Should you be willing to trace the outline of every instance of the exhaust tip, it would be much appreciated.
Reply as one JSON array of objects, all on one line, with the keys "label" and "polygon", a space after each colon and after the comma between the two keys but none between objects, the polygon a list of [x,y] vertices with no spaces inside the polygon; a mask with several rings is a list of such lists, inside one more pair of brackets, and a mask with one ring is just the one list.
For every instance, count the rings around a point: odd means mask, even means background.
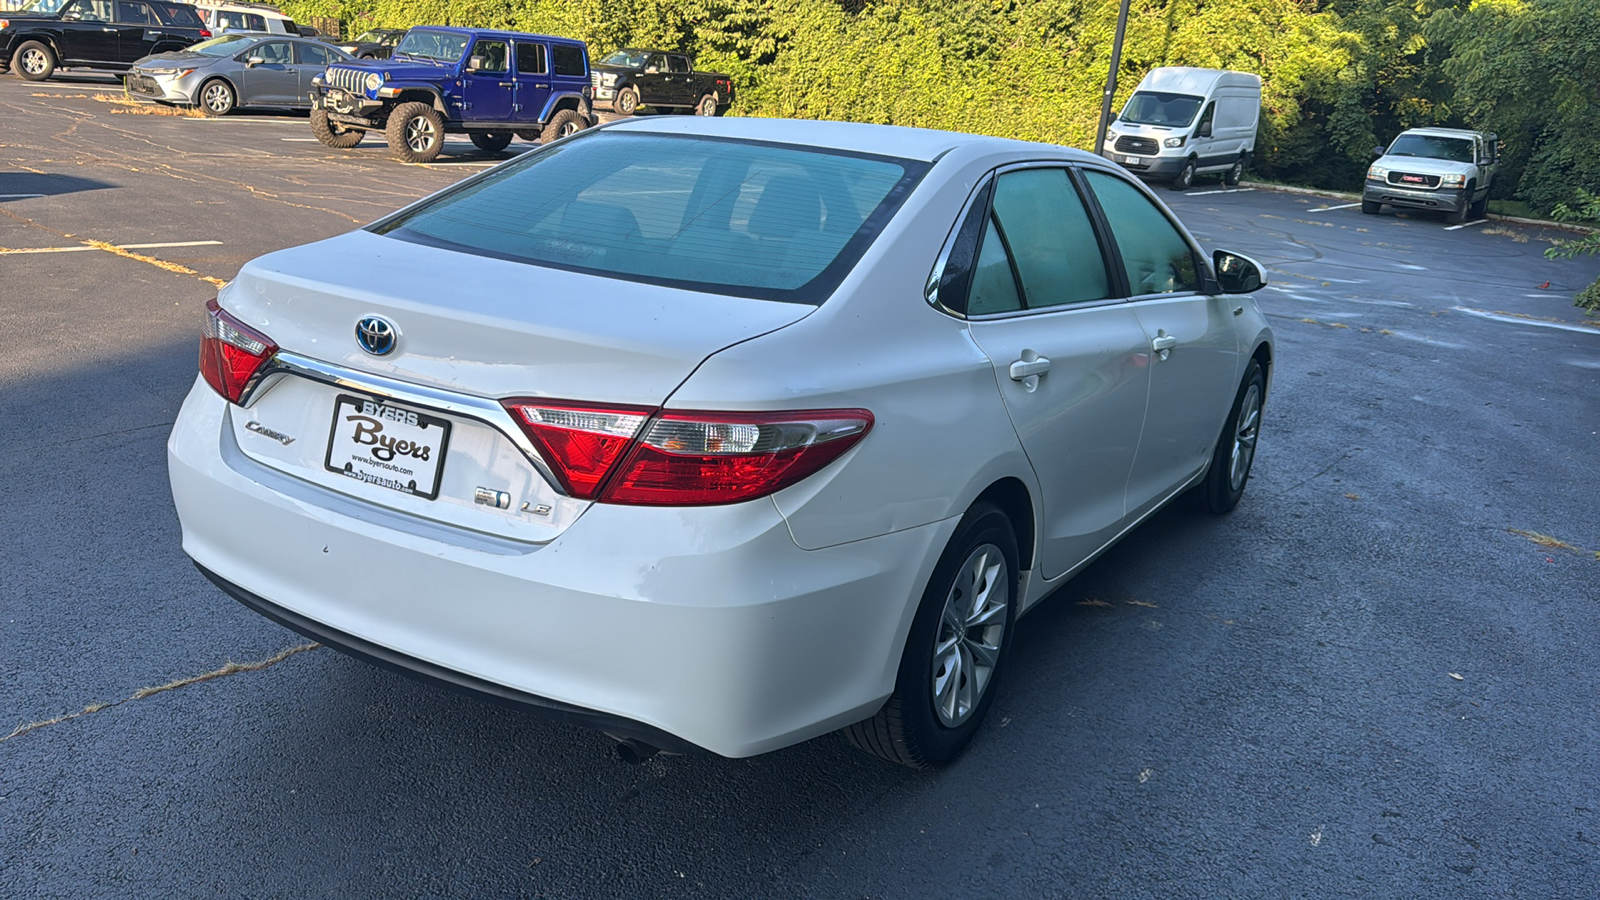
[{"label": "exhaust tip", "polygon": [[659,748],[632,738],[622,738],[610,735],[615,742],[614,751],[616,758],[625,763],[632,765],[639,765],[660,753]]}]

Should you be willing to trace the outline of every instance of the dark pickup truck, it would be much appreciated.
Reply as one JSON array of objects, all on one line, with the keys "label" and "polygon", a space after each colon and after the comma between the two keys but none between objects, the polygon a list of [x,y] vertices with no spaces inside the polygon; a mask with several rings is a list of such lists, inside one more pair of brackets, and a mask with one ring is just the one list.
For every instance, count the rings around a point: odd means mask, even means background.
[{"label": "dark pickup truck", "polygon": [[684,54],[658,50],[625,48],[611,53],[593,67],[594,100],[598,106],[609,102],[614,112],[630,116],[642,105],[658,110],[691,111],[698,115],[722,115],[734,98],[734,88],[730,77],[724,74],[695,71],[690,57]]},{"label": "dark pickup truck", "polygon": [[136,61],[151,54],[179,50],[212,36],[193,5],[159,0],[36,0],[16,12],[0,12],[0,71],[13,68],[24,80],[45,81],[58,69],[75,67],[126,70]]}]

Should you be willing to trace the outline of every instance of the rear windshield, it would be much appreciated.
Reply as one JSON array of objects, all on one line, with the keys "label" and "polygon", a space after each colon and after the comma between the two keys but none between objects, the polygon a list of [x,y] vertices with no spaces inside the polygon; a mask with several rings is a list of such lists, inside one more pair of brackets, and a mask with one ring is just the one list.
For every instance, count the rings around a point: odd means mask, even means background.
[{"label": "rear windshield", "polygon": [[555,144],[371,227],[376,233],[453,250],[543,266],[713,293],[814,304],[824,301],[863,254],[929,167],[927,163],[889,157],[722,139],[598,131]]},{"label": "rear windshield", "polygon": [[1408,134],[1398,137],[1386,151],[1386,155],[1424,157],[1466,163],[1474,162],[1473,142],[1469,140],[1429,135]]},{"label": "rear windshield", "polygon": [[1185,127],[1193,120],[1203,101],[1201,97],[1174,93],[1141,91],[1134,94],[1122,110],[1119,119],[1127,123],[1174,127]]}]

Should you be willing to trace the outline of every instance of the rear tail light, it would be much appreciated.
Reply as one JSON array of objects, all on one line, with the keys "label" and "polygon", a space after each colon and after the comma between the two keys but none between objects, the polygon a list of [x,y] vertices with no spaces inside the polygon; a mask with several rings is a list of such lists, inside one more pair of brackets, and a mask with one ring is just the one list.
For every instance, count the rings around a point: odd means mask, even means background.
[{"label": "rear tail light", "polygon": [[199,33],[202,39],[209,39],[214,36],[211,31],[207,28],[201,28]]},{"label": "rear tail light", "polygon": [[712,505],[740,502],[772,494],[806,478],[841,456],[870,431],[874,421],[870,412],[859,409],[764,412],[655,411],[633,407],[602,407],[532,400],[505,400],[572,497],[626,505]]},{"label": "rear tail light", "polygon": [[221,309],[216,300],[208,302],[200,349],[200,371],[207,383],[230,402],[238,403],[246,386],[262,365],[279,350],[271,340]]}]

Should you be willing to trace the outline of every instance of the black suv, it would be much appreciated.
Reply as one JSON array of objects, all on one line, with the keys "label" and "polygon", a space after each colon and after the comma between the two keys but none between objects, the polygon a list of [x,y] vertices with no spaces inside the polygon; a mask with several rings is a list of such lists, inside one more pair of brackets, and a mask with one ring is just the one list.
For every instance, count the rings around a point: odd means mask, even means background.
[{"label": "black suv", "polygon": [[0,13],[0,72],[12,67],[26,80],[43,81],[60,68],[83,67],[126,71],[137,59],[156,53],[179,50],[212,36],[193,5],[163,0],[36,0],[15,13]]}]

